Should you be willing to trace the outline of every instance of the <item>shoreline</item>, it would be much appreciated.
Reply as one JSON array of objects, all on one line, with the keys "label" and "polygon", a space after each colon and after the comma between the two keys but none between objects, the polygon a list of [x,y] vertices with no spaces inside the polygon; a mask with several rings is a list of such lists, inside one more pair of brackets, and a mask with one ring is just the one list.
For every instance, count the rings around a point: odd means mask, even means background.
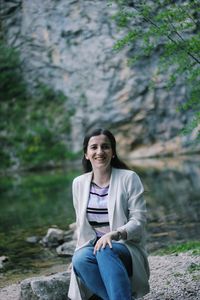
[{"label": "shoreline", "polygon": [[[190,251],[184,253],[159,256],[157,254],[156,256],[150,255],[149,260],[151,273],[150,280],[150,293],[142,298],[144,300],[157,300],[155,299],[164,300],[196,300],[200,299],[198,295],[200,295],[200,288],[199,284],[200,276],[200,257],[197,255],[192,255]],[[16,284],[12,284],[0,289],[0,299],[7,300],[19,300],[20,294],[20,283]]]}]

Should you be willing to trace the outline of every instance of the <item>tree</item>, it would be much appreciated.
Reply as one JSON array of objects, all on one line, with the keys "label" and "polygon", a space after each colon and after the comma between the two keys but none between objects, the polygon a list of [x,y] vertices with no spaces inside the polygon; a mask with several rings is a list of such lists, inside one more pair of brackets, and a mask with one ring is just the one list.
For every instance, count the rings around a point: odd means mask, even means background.
[{"label": "tree", "polygon": [[70,119],[74,112],[69,106],[67,102],[67,97],[60,91],[54,91],[51,87],[39,82],[36,89],[31,94],[24,80],[22,67],[19,54],[16,50],[9,46],[0,38],[0,102],[1,106],[0,115],[1,122],[0,127],[0,142],[1,146],[0,151],[1,160],[0,161],[0,168],[2,172],[8,169],[17,168],[31,169],[36,168],[51,167],[62,163],[67,159],[72,159],[76,156],[71,152],[70,147],[69,138],[71,130],[71,123]]},{"label": "tree", "polygon": [[[187,124],[183,130],[185,134],[189,133],[195,128],[197,128],[197,139],[200,140],[200,61],[200,0],[182,1],[165,0],[151,1],[140,1],[116,0],[119,7],[118,11],[113,17],[117,24],[121,28],[126,28],[124,36],[115,43],[114,49],[118,51],[127,46],[131,46],[132,55],[128,62],[133,64],[151,55],[156,51],[159,53],[159,73],[164,72],[168,74],[168,88],[172,87],[179,79],[186,86],[187,94],[186,99],[183,99],[183,103],[177,108],[183,112],[190,110],[192,111],[193,119]],[[154,79],[151,83],[155,84]]]}]

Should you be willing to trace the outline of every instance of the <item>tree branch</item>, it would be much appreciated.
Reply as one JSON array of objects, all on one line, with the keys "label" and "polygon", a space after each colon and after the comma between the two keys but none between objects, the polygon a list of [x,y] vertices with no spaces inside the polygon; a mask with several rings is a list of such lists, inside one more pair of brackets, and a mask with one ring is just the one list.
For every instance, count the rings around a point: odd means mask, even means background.
[{"label": "tree branch", "polygon": [[[160,29],[160,27],[149,18],[146,17],[142,15],[142,13],[136,8],[135,7],[136,12],[137,10],[138,12],[146,22],[151,24],[158,29]],[[188,51],[185,52],[195,61],[199,64],[200,64],[200,60],[193,55],[193,54]],[[166,34],[167,38],[175,44],[178,45],[177,41],[173,39],[170,35],[167,34],[167,36]]]}]

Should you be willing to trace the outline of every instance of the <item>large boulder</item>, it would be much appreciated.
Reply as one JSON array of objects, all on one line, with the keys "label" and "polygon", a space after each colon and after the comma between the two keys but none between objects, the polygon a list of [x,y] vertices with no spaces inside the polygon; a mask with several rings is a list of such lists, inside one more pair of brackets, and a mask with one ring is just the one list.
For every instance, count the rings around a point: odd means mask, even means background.
[{"label": "large boulder", "polygon": [[21,290],[20,295],[20,300],[66,300],[68,299],[67,295],[69,287],[70,273],[68,272],[64,272],[48,276],[36,277],[27,279],[22,281],[20,286]]}]

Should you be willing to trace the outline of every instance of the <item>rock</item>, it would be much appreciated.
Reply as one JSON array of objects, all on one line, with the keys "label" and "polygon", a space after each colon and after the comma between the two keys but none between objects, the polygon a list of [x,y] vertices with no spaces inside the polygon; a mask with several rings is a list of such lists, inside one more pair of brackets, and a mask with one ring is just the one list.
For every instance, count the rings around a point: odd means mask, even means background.
[{"label": "rock", "polygon": [[26,240],[27,242],[33,244],[35,244],[41,239],[37,236],[30,236],[32,237],[28,237]]},{"label": "rock", "polygon": [[54,228],[49,228],[46,235],[41,241],[42,244],[47,247],[55,247],[61,244],[64,240],[64,231],[60,229]]},{"label": "rock", "polygon": [[69,242],[65,242],[65,243],[61,245],[56,248],[57,254],[61,256],[72,256],[74,252],[76,244],[76,241],[73,240]]},{"label": "rock", "polygon": [[69,286],[70,274],[71,273],[65,272],[48,276],[36,277],[27,279],[22,281],[20,285],[20,300],[66,300],[68,299],[67,295]]},{"label": "rock", "polygon": [[[167,74],[157,75],[157,65],[160,49],[155,51],[153,57],[144,59],[140,64],[133,67],[127,64],[129,49],[114,54],[112,48],[116,41],[122,37],[112,18],[117,9],[115,4],[108,7],[104,1],[80,1],[18,0],[12,1],[2,0],[2,34],[9,45],[19,49],[24,75],[31,91],[35,89],[39,78],[44,83],[56,90],[61,90],[68,98],[66,105],[74,109],[75,113],[72,119],[70,141],[71,148],[75,151],[80,151],[83,135],[91,128],[101,126],[111,128],[121,146],[118,149],[120,156],[126,157],[127,153],[131,151],[131,158],[140,157],[148,157],[178,153],[184,149],[188,152],[200,149],[193,145],[187,136],[186,142],[190,145],[184,144],[184,138],[180,134],[180,130],[191,118],[191,112],[178,112],[177,108],[187,96],[185,85],[178,83],[170,91],[166,88]],[[150,88],[152,77],[155,81],[155,89]]]},{"label": "rock", "polygon": [[76,226],[76,222],[75,222],[71,224],[70,223],[69,228],[72,230],[73,234],[72,239],[75,240],[77,240],[77,233]]},{"label": "rock", "polygon": [[3,268],[5,263],[8,261],[8,257],[6,256],[0,256],[0,269],[2,269]]},{"label": "rock", "polygon": [[75,230],[73,234],[73,235],[72,239],[76,241],[77,239],[77,230]]},{"label": "rock", "polygon": [[63,238],[64,242],[68,242],[72,240],[73,238],[74,232],[71,228],[71,230],[65,231],[64,234]]},{"label": "rock", "polygon": [[70,229],[74,231],[76,230],[76,222],[72,223],[69,225],[69,227]]}]

